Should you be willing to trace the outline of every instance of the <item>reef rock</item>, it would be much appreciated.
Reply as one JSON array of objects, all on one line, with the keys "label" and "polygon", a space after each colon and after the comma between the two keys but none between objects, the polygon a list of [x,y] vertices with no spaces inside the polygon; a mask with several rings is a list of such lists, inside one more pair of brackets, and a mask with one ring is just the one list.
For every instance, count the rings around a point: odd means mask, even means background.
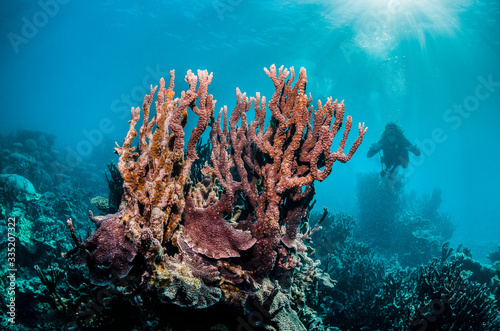
[{"label": "reef rock", "polygon": [[15,174],[2,174],[0,177],[0,183],[5,189],[6,193],[14,197],[18,200],[25,200],[27,201],[40,199],[41,195],[37,193],[33,185],[29,180],[22,176]]}]

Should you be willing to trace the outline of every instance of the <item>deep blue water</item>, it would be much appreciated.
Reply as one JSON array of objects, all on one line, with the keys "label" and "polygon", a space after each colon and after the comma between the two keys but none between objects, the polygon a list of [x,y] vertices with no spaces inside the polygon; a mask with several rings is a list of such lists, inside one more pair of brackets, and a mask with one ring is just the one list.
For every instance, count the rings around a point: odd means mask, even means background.
[{"label": "deep blue water", "polygon": [[[477,249],[479,259],[500,242],[500,219],[498,211],[500,179],[498,168],[500,157],[498,126],[500,102],[500,9],[498,1],[448,0],[423,1],[395,0],[327,1],[323,0],[277,1],[218,0],[214,1],[35,1],[5,0],[1,2],[0,90],[1,112],[0,131],[7,133],[20,129],[43,130],[57,135],[57,143],[85,156],[95,149],[108,149],[110,161],[114,141],[121,142],[127,130],[130,106],[139,106],[149,84],[155,84],[172,69],[176,70],[178,91],[187,86],[182,80],[187,69],[207,69],[215,74],[210,90],[218,105],[234,106],[236,86],[253,96],[257,90],[270,97],[274,87],[262,69],[272,64],[307,68],[308,72],[308,91],[316,98],[332,97],[345,101],[347,114],[352,115],[355,123],[364,121],[369,128],[365,141],[353,159],[346,164],[336,164],[332,175],[317,187],[318,206],[327,205],[330,210],[356,213],[356,173],[381,170],[378,158],[366,159],[366,153],[371,143],[377,140],[386,122],[398,121],[408,138],[423,150],[422,156],[414,158],[406,171],[407,189],[425,193],[439,186],[443,192],[442,210],[450,213],[458,227],[453,238],[454,244],[463,243]],[[91,142],[86,133],[94,132],[101,124],[106,126],[104,137]]]}]

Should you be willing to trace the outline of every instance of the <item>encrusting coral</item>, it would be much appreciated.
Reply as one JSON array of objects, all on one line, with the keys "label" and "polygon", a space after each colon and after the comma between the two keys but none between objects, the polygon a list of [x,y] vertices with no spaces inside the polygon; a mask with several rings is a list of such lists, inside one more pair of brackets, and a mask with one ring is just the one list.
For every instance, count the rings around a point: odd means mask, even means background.
[{"label": "encrusting coral", "polygon": [[[362,141],[366,128],[360,122],[358,136],[346,155],[343,151],[353,122],[349,115],[344,123],[344,104],[329,97],[325,104],[318,100],[316,111],[312,105],[312,97],[305,94],[307,78],[305,68],[301,69],[295,83],[295,71],[272,66],[266,73],[274,82],[275,91],[269,103],[259,94],[249,98],[238,89],[236,106],[228,119],[227,107],[223,107],[217,117],[214,116],[215,99],[207,92],[213,76],[206,71],[199,71],[197,76],[188,70],[185,79],[190,88],[174,99],[174,71],[172,71],[168,88],[162,78],[158,91],[155,117],[148,119],[156,87],[144,98],[142,124],[139,130],[138,148],[131,147],[137,135],[135,127],[141,116],[140,108],[133,108],[129,130],[121,147],[117,145],[116,152],[120,155],[118,169],[124,181],[122,203],[117,213],[101,217],[90,215],[99,228],[86,241],[79,242],[69,221],[76,247],[64,256],[77,256],[79,262],[88,265],[93,283],[105,284],[115,275],[128,278],[132,287],[141,289],[143,295],[156,294],[160,301],[201,308],[211,305],[220,300],[241,306],[256,293],[271,293],[270,287],[281,293],[291,286],[279,284],[286,274],[290,283],[298,260],[296,255],[305,249],[299,229],[314,195],[314,180],[323,181],[329,176],[335,161],[348,162]],[[209,124],[211,128],[210,136],[212,148],[211,157],[202,170],[205,178],[195,185],[189,179],[192,164],[197,158],[195,147]],[[198,122],[185,146],[184,131],[189,107],[198,117]],[[343,124],[344,130],[338,149],[331,153],[331,143]],[[246,116],[252,105],[256,117],[250,123]],[[270,122],[266,124],[266,106],[271,110]],[[261,301],[285,297],[275,293],[272,297]],[[265,283],[268,289],[263,292],[259,290]],[[310,270],[317,266],[310,259]]]},{"label": "encrusting coral", "polygon": [[[226,195],[223,194],[219,200],[212,205],[202,209],[194,206],[193,199],[189,193],[186,198],[185,212],[184,231],[186,242],[198,253],[206,255],[208,257],[218,259],[223,258],[236,257],[240,256],[240,251],[245,251],[254,245],[256,241],[249,231],[244,231],[236,229],[228,222],[223,218],[223,214],[228,208]],[[208,221],[210,226],[204,227]]]}]

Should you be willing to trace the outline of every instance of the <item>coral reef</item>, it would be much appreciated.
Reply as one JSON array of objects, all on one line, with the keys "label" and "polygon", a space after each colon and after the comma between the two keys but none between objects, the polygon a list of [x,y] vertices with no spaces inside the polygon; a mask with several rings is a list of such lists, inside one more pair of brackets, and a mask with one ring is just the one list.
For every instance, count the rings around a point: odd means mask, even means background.
[{"label": "coral reef", "polygon": [[[98,228],[89,238],[82,242],[77,237],[72,222],[68,221],[75,247],[63,256],[88,267],[91,283],[101,285],[109,284],[114,276],[127,281],[122,293],[133,293],[137,300],[150,300],[154,296],[161,302],[187,307],[206,308],[221,301],[244,309],[249,299],[268,303],[273,314],[268,325],[277,324],[279,330],[301,325],[297,310],[308,316],[309,324],[321,325],[303,305],[299,310],[288,292],[304,293],[321,275],[317,264],[303,253],[307,249],[302,240],[308,236],[299,229],[306,219],[314,193],[313,183],[327,178],[335,161],[348,162],[362,141],[366,128],[360,123],[358,136],[347,154],[344,150],[352,124],[350,115],[344,123],[344,104],[329,98],[324,105],[319,100],[315,111],[312,105],[312,97],[305,94],[306,72],[303,67],[296,78],[294,69],[277,69],[274,65],[264,70],[274,83],[275,91],[269,103],[259,94],[250,98],[236,89],[237,104],[228,119],[227,107],[223,107],[218,116],[214,115],[215,99],[207,92],[213,76],[206,71],[198,71],[197,77],[189,70],[185,78],[190,88],[174,99],[174,74],[172,70],[168,88],[162,78],[157,94],[155,115],[150,121],[149,114],[157,86],[144,98],[142,124],[137,135],[135,127],[141,116],[141,108],[133,108],[129,129],[122,146],[115,147],[119,156],[118,169],[123,180],[124,195],[118,212],[104,216],[89,215]],[[197,159],[196,145],[201,148],[200,137],[210,123],[211,158],[196,177],[198,182],[190,182],[191,167]],[[186,145],[183,139],[189,108],[199,117]],[[344,130],[338,148],[331,153],[332,140],[344,124]],[[253,103],[254,121],[248,122],[247,114]],[[266,106],[271,110],[270,124],[266,124]],[[138,135],[137,149],[131,145]]]},{"label": "coral reef", "polygon": [[417,309],[411,319],[410,330],[418,330],[424,328],[435,330],[494,330],[500,328],[500,312],[494,299],[490,296],[490,292],[485,284],[480,284],[470,280],[463,274],[463,267],[458,259],[444,263],[436,259],[419,270],[416,288],[416,297],[420,304],[414,305]]},{"label": "coral reef", "polygon": [[[382,256],[373,250],[366,244],[356,241],[353,237],[353,233],[356,223],[351,216],[344,214],[333,214],[327,213],[322,222],[322,229],[312,235],[312,245],[315,249],[315,256],[319,258],[326,273],[337,282],[335,287],[320,286],[319,301],[315,307],[319,314],[324,317],[324,322],[344,330],[352,330],[361,329],[368,326],[378,330],[384,330],[383,325],[376,321],[384,315],[379,316],[374,311],[376,298],[384,284],[384,279],[389,272],[389,262]],[[312,215],[312,219],[319,219],[320,215]]]},{"label": "coral reef", "polygon": [[[269,102],[258,94],[251,99],[237,89],[235,110],[230,114],[225,107],[215,116],[213,97],[207,93],[212,78],[207,72],[187,73],[188,90],[174,98],[173,71],[168,86],[163,81],[146,96],[142,109],[133,108],[131,125],[123,145],[117,148],[118,165],[109,164],[104,177],[99,169],[106,169],[110,156],[97,167],[93,158],[72,169],[64,169],[65,151],[54,146],[54,137],[46,133],[25,131],[8,136],[0,135],[0,220],[0,252],[7,255],[7,218],[15,219],[17,234],[16,324],[7,327],[19,330],[252,330],[499,330],[500,250],[490,253],[491,266],[473,259],[470,249],[459,247],[454,251],[446,241],[454,230],[447,215],[439,211],[442,193],[437,189],[428,195],[405,194],[403,183],[382,182],[377,174],[360,175],[358,191],[360,213],[357,219],[344,213],[314,212],[314,181],[326,179],[335,161],[345,162],[352,156],[364,134],[363,125],[348,154],[343,153],[352,120],[343,120],[343,105],[330,99],[313,110],[311,97],[305,95],[306,73],[272,67],[266,71],[277,89]],[[183,135],[188,115],[197,114],[198,123],[189,139]],[[0,289],[7,292],[10,272],[4,267],[0,269]],[[331,153],[332,138],[344,125],[338,149]],[[202,143],[201,135],[210,128],[209,142]],[[150,107],[156,107],[155,116],[149,117]],[[5,313],[0,321],[4,327],[8,322]],[[5,306],[9,297],[3,296],[0,300]],[[159,93],[153,106],[154,91]]]},{"label": "coral reef", "polygon": [[[55,311],[53,301],[50,296],[45,295],[46,290],[37,276],[34,265],[45,266],[54,263],[66,273],[69,267],[67,261],[61,258],[61,253],[70,250],[73,244],[67,233],[67,226],[63,220],[72,218],[79,229],[78,236],[87,236],[92,230],[89,222],[79,222],[86,219],[90,207],[87,198],[100,184],[92,180],[97,177],[91,164],[75,165],[73,169],[68,168],[65,149],[54,145],[55,136],[44,132],[23,130],[7,135],[0,134],[0,232],[4,235],[0,240],[3,244],[0,248],[0,253],[7,257],[7,244],[8,236],[7,219],[15,225],[16,245],[16,304],[17,314],[16,325],[8,325],[12,329],[54,329],[74,318],[77,311],[77,301],[65,294],[60,297],[75,309]],[[0,269],[1,280],[0,285],[3,293],[7,293],[8,284],[4,281],[10,273],[5,263]],[[65,287],[62,276],[57,285],[56,292]],[[5,327],[8,315],[4,314],[0,323]],[[0,300],[4,306],[9,298],[6,294]],[[64,318],[63,314],[72,315]],[[104,187],[105,181],[101,181]]]},{"label": "coral reef", "polygon": [[[396,254],[389,260],[377,253],[367,245],[356,241],[352,236],[354,225],[351,216],[329,214],[322,223],[324,228],[312,237],[316,255],[321,259],[326,271],[338,284],[334,287],[319,287],[321,300],[315,308],[326,323],[347,330],[497,330],[500,326],[500,310],[492,295],[498,293],[498,284],[495,270],[472,259],[469,251],[459,249],[455,255],[447,242],[442,245],[440,256],[422,266],[414,268],[402,268],[398,263]],[[328,244],[329,238],[338,238],[333,246]]]},{"label": "coral reef", "polygon": [[435,256],[440,253],[442,244],[451,237],[455,229],[448,214],[439,211],[442,199],[441,192],[437,187],[432,193],[419,196],[414,192],[406,194],[402,185],[397,191],[391,185],[391,181],[386,178],[382,178],[375,172],[358,175],[358,187],[357,191],[359,210],[358,225],[354,231],[356,238],[368,244],[380,253],[389,258],[394,254],[398,254],[398,260],[404,266],[415,266],[424,264]]}]

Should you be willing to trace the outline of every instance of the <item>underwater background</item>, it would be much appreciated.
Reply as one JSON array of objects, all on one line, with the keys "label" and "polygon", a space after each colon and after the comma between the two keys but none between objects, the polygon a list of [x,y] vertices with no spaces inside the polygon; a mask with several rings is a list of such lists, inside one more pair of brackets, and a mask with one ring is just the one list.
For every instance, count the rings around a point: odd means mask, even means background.
[{"label": "underwater background", "polygon": [[[3,265],[7,268],[8,219],[16,217],[16,306],[15,323],[4,314],[2,327],[14,329],[120,329],[224,330],[283,329],[296,322],[296,329],[389,330],[457,330],[471,316],[483,316],[473,330],[498,330],[500,216],[498,212],[500,179],[498,168],[500,157],[498,125],[500,118],[500,5],[499,1],[449,0],[345,0],[261,1],[239,0],[191,1],[151,1],[5,0],[1,2],[0,91],[1,110],[0,133],[0,189]],[[322,261],[317,267],[335,284],[330,291],[315,283],[316,299],[309,299],[310,286],[301,288],[302,296],[290,294],[290,316],[296,312],[300,321],[285,322],[270,321],[241,326],[235,316],[250,316],[253,311],[232,304],[228,323],[214,318],[212,325],[169,321],[162,313],[150,312],[124,326],[117,322],[123,314],[139,314],[126,304],[128,291],[119,289],[118,299],[97,313],[95,322],[75,317],[78,310],[89,303],[72,292],[80,284],[88,282],[88,273],[60,255],[75,246],[65,221],[72,217],[82,242],[97,228],[88,218],[88,210],[105,215],[94,198],[112,196],[113,169],[115,141],[121,146],[129,128],[130,108],[141,106],[150,86],[158,85],[162,76],[168,83],[169,71],[175,69],[176,97],[189,86],[183,79],[188,69],[214,72],[208,91],[216,99],[215,114],[226,104],[230,112],[236,104],[236,87],[253,97],[258,91],[270,101],[275,86],[263,70],[272,65],[307,69],[307,92],[315,100],[344,100],[346,114],[353,117],[353,127],[347,143],[346,153],[357,137],[357,122],[364,122],[368,129],[355,155],[345,164],[336,161],[328,178],[315,184],[314,207],[306,214],[312,229],[326,206],[329,212],[308,247],[310,259]],[[470,302],[471,315],[465,318],[449,307],[437,319],[426,318],[426,323],[412,324],[421,306],[438,299],[407,288],[421,289],[418,276],[439,269],[441,279],[459,269],[463,279],[460,288],[473,288],[487,303]],[[366,158],[370,145],[379,141],[387,122],[397,122],[407,138],[421,150],[421,156],[410,155],[409,167],[398,171],[403,188],[396,189],[384,187],[380,157]],[[409,312],[399,314],[383,305],[399,296]],[[354,311],[373,311],[382,306],[388,317],[383,322]],[[199,118],[191,112],[186,123],[186,143]],[[380,292],[386,285],[407,287],[404,295],[397,291]],[[182,305],[175,301],[169,306],[174,315],[183,316]],[[203,314],[203,307],[190,303],[188,315]],[[2,288],[9,291],[8,271],[2,271]],[[447,253],[457,255],[444,270]],[[464,271],[481,273],[481,277],[463,276]],[[331,255],[319,241],[336,248]],[[331,150],[336,150],[341,137],[336,137]],[[318,293],[331,301],[317,302]],[[377,295],[389,301],[382,303],[374,299]],[[203,142],[209,139],[208,129],[202,136]],[[379,258],[379,266],[366,266]],[[348,256],[347,251],[357,251],[356,257]],[[10,311],[5,298],[2,309]],[[447,327],[431,326],[438,321]]]}]

